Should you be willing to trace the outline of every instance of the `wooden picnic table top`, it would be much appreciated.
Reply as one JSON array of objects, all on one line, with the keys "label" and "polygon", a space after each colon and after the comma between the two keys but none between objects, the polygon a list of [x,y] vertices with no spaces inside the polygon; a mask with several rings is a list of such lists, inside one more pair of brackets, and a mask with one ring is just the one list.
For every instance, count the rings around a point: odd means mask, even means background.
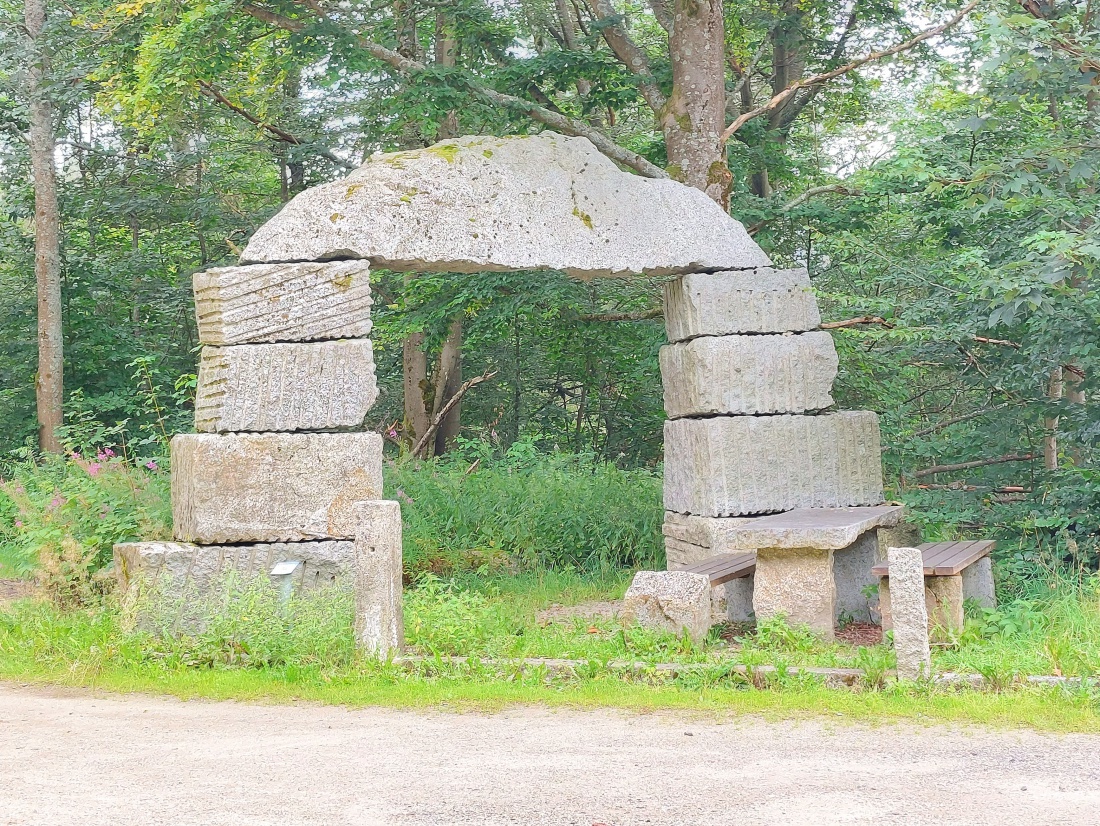
[{"label": "wooden picnic table top", "polygon": [[755,552],[740,552],[717,555],[681,570],[708,575],[712,587],[723,584],[732,580],[750,575],[755,572],[756,556]]},{"label": "wooden picnic table top", "polygon": [[[955,576],[979,559],[989,554],[995,546],[995,540],[964,540],[953,542],[926,543],[917,546],[922,553],[925,576]],[[885,561],[872,566],[872,574],[879,576],[888,576],[888,565]]]}]

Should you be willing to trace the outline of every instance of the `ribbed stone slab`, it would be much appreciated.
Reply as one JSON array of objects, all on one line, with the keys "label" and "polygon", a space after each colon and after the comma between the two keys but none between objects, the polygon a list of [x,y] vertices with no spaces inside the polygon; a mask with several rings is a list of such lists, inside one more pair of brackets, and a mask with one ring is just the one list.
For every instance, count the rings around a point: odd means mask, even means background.
[{"label": "ribbed stone slab", "polygon": [[207,544],[301,541],[317,539],[352,539],[355,535],[355,503],[382,497],[382,438],[376,433],[317,433],[273,434],[180,434],[171,441],[173,526],[177,540]]},{"label": "ribbed stone slab", "polygon": [[199,367],[195,408],[195,429],[200,432],[282,431],[335,429],[360,426],[378,396],[372,345],[369,338],[308,343],[253,344],[203,348]]},{"label": "ribbed stone slab", "polygon": [[253,235],[241,259],[246,262],[366,259],[381,267],[406,271],[465,272],[512,270],[561,270],[578,277],[732,270],[770,265],[766,255],[737,221],[700,191],[671,180],[653,179],[622,171],[586,138],[547,133],[506,137],[470,136],[447,140],[423,149],[375,155],[347,177],[303,191]]},{"label": "ribbed stone slab", "polygon": [[294,584],[299,590],[332,584],[344,578],[350,580],[354,567],[354,548],[352,540],[209,546],[175,542],[151,542],[119,543],[114,546],[114,566],[121,593],[125,594],[139,582],[155,583],[170,593],[205,592],[231,570],[244,579],[269,576],[271,570],[277,563],[293,560],[303,562],[294,575]]},{"label": "ribbed stone slab", "polygon": [[820,313],[805,269],[782,270],[760,268],[750,271],[688,274],[665,284],[665,321],[668,340],[673,343],[703,336],[720,336],[749,333],[803,332],[817,328],[820,323]]},{"label": "ribbed stone slab", "polygon": [[795,335],[746,335],[703,337],[661,348],[660,361],[664,392],[664,407],[669,418],[723,414],[798,413],[826,408],[834,402],[830,390],[838,369],[838,359],[831,336],[825,330]]},{"label": "ribbed stone slab", "polygon": [[735,516],[771,513],[805,507],[843,507],[881,504],[883,500],[878,418],[873,412],[857,411],[815,416],[745,416],[671,420],[665,423],[664,497],[666,510],[705,516]]},{"label": "ribbed stone slab", "polygon": [[341,261],[328,263],[265,264],[212,269],[194,274],[193,283],[200,343],[219,345],[264,342],[288,342],[367,337],[371,330],[370,307],[369,264],[363,261]]}]

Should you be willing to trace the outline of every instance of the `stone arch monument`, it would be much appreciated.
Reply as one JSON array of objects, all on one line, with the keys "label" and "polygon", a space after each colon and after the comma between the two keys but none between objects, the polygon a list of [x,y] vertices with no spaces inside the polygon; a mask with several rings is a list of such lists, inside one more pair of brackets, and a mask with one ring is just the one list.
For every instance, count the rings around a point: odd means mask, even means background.
[{"label": "stone arch monument", "polygon": [[[464,137],[414,151],[376,155],[347,178],[301,192],[253,236],[238,265],[195,274],[194,288],[201,352],[196,405],[196,432],[172,439],[172,505],[176,542],[119,545],[115,554],[124,587],[138,573],[160,572],[202,583],[225,567],[265,573],[276,563],[293,559],[302,584],[330,580],[369,552],[398,572],[396,582],[369,571],[364,574],[378,599],[400,587],[400,518],[396,504],[382,499],[382,437],[357,431],[377,396],[370,333],[370,266],[409,271],[559,270],[579,279],[633,275],[673,276],[664,287],[668,342],[660,358],[665,397],[665,532],[669,567],[683,567],[732,546],[729,529],[753,524],[758,516],[804,509],[879,505],[883,501],[877,417],[872,412],[828,412],[838,358],[821,321],[805,270],[776,270],[745,230],[702,193],[670,180],[646,179],[621,171],[585,139],[544,133],[523,138]],[[825,591],[832,588],[833,549],[818,549],[806,560]],[[781,600],[758,604],[757,611],[790,609]],[[400,638],[382,629],[382,653]],[[395,620],[378,614],[374,633]],[[790,569],[790,553],[776,562]]]}]

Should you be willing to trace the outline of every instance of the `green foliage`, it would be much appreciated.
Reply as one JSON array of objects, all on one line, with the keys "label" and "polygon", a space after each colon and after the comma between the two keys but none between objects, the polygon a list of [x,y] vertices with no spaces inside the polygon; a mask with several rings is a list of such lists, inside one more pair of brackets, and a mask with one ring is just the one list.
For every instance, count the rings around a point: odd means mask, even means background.
[{"label": "green foliage", "polygon": [[525,442],[516,442],[503,457],[495,458],[490,444],[467,443],[444,459],[434,462],[399,463],[386,471],[387,491],[402,504],[406,569],[412,573],[469,568],[573,568],[595,571],[624,567],[663,567],[661,475],[647,469],[623,470],[588,455],[541,454]]}]

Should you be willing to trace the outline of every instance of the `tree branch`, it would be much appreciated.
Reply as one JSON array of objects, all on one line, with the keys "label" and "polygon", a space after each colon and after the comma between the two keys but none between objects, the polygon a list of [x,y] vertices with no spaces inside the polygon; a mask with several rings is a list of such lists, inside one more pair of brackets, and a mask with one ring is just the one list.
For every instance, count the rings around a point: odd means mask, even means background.
[{"label": "tree branch", "polygon": [[663,317],[664,313],[662,308],[656,308],[648,310],[633,312],[610,313],[600,314],[591,314],[579,315],[578,320],[586,322],[609,322],[636,321],[652,319]]},{"label": "tree branch", "polygon": [[852,189],[842,184],[833,184],[814,187],[809,189],[784,204],[777,210],[777,214],[769,218],[764,219],[751,226],[748,230],[749,236],[753,235],[766,225],[782,215],[787,213],[809,200],[820,195],[832,193],[855,197],[862,196],[863,191]]},{"label": "tree branch", "polygon": [[498,371],[492,370],[470,379],[460,385],[454,394],[433,418],[430,425],[413,449],[412,456],[420,456],[429,442],[434,436],[440,424],[451,410],[471,388],[496,376]]},{"label": "tree branch", "polygon": [[971,420],[982,416],[1009,407],[1007,403],[988,408],[953,417],[917,431],[912,434],[912,438],[919,438],[933,433],[955,424]]},{"label": "tree branch", "polygon": [[616,10],[610,0],[587,0],[590,8],[598,23],[603,23],[601,34],[617,58],[637,77],[640,93],[652,110],[657,114],[664,107],[667,101],[651,71],[647,55],[634,42],[620,24],[623,18]]},{"label": "tree branch", "polygon": [[878,316],[863,316],[841,321],[824,323],[820,324],[820,329],[835,329],[851,327],[866,324],[876,324],[882,326],[887,329],[894,329],[895,325]]},{"label": "tree branch", "polygon": [[[208,81],[199,80],[198,84],[203,94],[257,126],[279,140],[291,145],[305,145],[305,141],[273,124],[268,123],[231,101]],[[317,147],[314,151],[319,155],[348,170],[355,170],[358,165],[340,158],[327,149]]]},{"label": "tree branch", "polygon": [[[519,110],[534,120],[568,135],[584,137],[591,141],[601,153],[646,177],[664,179],[671,177],[666,172],[640,155],[618,145],[604,133],[584,122],[550,110],[536,103],[496,90],[468,77],[465,82],[473,93],[504,108]],[[401,74],[412,76],[427,73],[428,67],[424,64],[408,58],[359,34],[351,33],[359,46],[369,54]],[[247,3],[242,9],[257,19],[296,32],[303,30],[301,22],[270,13]],[[308,0],[295,1],[327,23],[333,23],[330,18],[314,8]],[[266,12],[262,17],[256,10]]]},{"label": "tree branch", "polygon": [[872,53],[832,70],[803,79],[789,86],[774,96],[766,103],[740,115],[722,133],[720,140],[723,145],[745,124],[756,118],[769,113],[781,107],[799,90],[827,82],[865,65],[909,50],[929,39],[943,33],[958,24],[978,6],[981,0],[972,0],[961,11],[948,21],[922,32],[906,41],[884,50]]},{"label": "tree branch", "polygon": [[1015,462],[1030,461],[1035,458],[1033,453],[1013,454],[992,458],[971,461],[953,464],[935,466],[918,471],[914,474],[915,478],[922,478],[937,474],[957,471],[999,464]]}]

